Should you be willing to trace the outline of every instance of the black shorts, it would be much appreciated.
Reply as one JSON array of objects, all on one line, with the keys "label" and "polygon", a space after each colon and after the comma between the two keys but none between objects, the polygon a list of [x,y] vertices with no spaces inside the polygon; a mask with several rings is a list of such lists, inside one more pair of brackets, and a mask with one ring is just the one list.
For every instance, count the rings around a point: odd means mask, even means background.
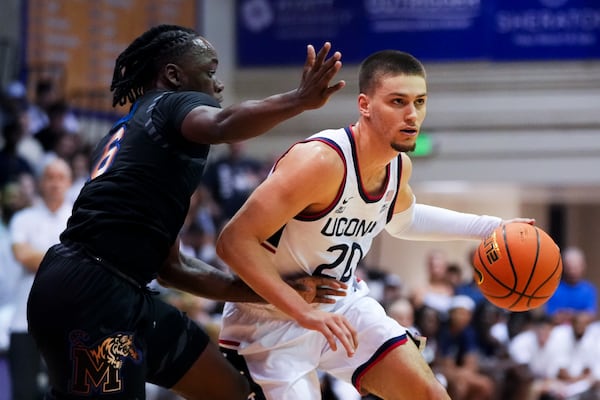
[{"label": "black shorts", "polygon": [[124,399],[145,399],[145,381],[169,388],[177,383],[204,350],[209,342],[209,337],[183,313],[146,289],[138,287],[102,266],[80,248],[57,244],[49,250],[41,264],[30,293],[27,314],[30,332],[34,337],[47,364],[51,389],[49,397],[65,399],[106,397]]}]

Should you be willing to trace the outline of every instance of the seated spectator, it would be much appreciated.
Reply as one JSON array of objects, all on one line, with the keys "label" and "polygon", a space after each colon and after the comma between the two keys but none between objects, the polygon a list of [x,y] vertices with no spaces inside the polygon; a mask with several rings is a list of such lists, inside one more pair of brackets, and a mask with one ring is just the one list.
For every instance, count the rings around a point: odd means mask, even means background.
[{"label": "seated spectator", "polygon": [[[15,308],[14,299],[16,292],[16,287],[20,274],[21,267],[15,259],[11,247],[11,239],[5,222],[0,219],[0,400],[8,400],[13,398],[12,393],[10,371],[8,354],[10,333],[9,328],[9,324],[12,319]],[[0,192],[0,201],[2,201],[2,197]]]},{"label": "seated spectator", "polygon": [[586,312],[578,312],[572,316],[570,325],[558,326],[554,328],[560,336],[554,347],[555,353],[555,361],[558,367],[558,371],[555,377],[546,385],[544,393],[555,399],[563,399],[577,396],[578,399],[585,395],[597,399],[595,389],[600,384],[600,349],[598,332],[587,328],[595,316]]},{"label": "seated spectator", "polygon": [[[29,102],[27,111],[29,123],[29,134],[34,136],[49,125],[50,119],[48,114],[50,106],[61,100],[56,83],[50,79],[41,79],[35,83],[34,95],[33,100]],[[74,133],[79,132],[79,121],[69,106],[62,121],[63,127],[67,132]]]},{"label": "seated spectator", "polygon": [[526,400],[528,395],[528,391],[532,378],[527,367],[516,362],[509,357],[508,348],[509,341],[508,328],[506,322],[507,312],[484,300],[476,306],[472,322],[476,335],[479,352],[480,370],[495,380],[496,392],[500,395],[499,399]]},{"label": "seated spectator", "polygon": [[418,330],[415,326],[415,312],[414,308],[412,304],[408,299],[404,298],[399,298],[386,308],[387,313],[390,317],[394,319],[401,325],[408,329],[411,334],[418,332]]},{"label": "seated spectator", "polygon": [[218,264],[215,247],[217,231],[216,225],[220,215],[220,209],[214,202],[210,194],[205,187],[199,186],[191,196],[189,210],[181,230],[181,250],[185,253],[210,263]]},{"label": "seated spectator", "polygon": [[228,143],[228,152],[224,155],[213,162],[209,163],[204,174],[203,183],[209,191],[212,197],[221,208],[222,212],[221,214],[222,220],[217,223],[218,230],[229,219],[233,216],[242,205],[248,197],[265,177],[265,171],[263,163],[248,154],[245,149],[245,142]]},{"label": "seated spectator", "polygon": [[461,283],[455,286],[455,294],[459,294],[466,295],[470,297],[474,300],[477,305],[479,305],[483,302],[487,302],[480,289],[474,277],[473,260],[474,255],[478,248],[475,248],[470,250],[467,254],[467,258],[468,264],[470,268],[469,274],[467,274],[468,278],[461,281]]},{"label": "seated spectator", "polygon": [[426,305],[424,305],[419,308],[415,309],[414,322],[414,327],[419,333],[421,337],[425,338],[425,345],[421,352],[427,362],[432,368],[438,377],[439,380],[446,386],[446,378],[440,379],[442,376],[437,367],[438,366],[437,362],[438,350],[437,339],[442,321],[441,318],[440,313],[435,309]]},{"label": "seated spectator", "polygon": [[452,297],[454,294],[454,286],[448,281],[447,276],[448,261],[445,253],[437,248],[429,252],[426,259],[428,276],[428,281],[422,285],[418,286],[414,288],[411,297],[411,301],[416,308],[426,305],[434,308],[440,312],[444,318],[448,311]]},{"label": "seated spectator", "polygon": [[470,297],[462,295],[453,296],[449,308],[448,319],[441,327],[438,336],[438,345],[439,363],[441,370],[448,382],[448,392],[453,400],[489,400],[494,398],[496,388],[493,380],[482,372],[480,362],[475,331],[471,324],[475,307],[475,303]]},{"label": "seated spectator", "polygon": [[584,252],[580,248],[574,247],[569,247],[563,251],[562,255],[563,263],[563,276],[556,291],[545,305],[546,313],[551,316],[554,322],[558,324],[565,323],[569,323],[574,314],[580,312],[587,312],[593,314],[597,314],[598,300],[597,288],[593,283],[585,279],[585,274],[587,266]]},{"label": "seated spectator", "polygon": [[1,127],[2,131],[3,146],[0,150],[0,188],[11,182],[16,182],[22,173],[33,174],[34,172],[32,167],[28,161],[17,152],[17,147],[23,136],[24,132],[23,126],[17,114],[11,114],[3,119],[4,123]]},{"label": "seated spectator", "polygon": [[515,336],[509,344],[509,354],[513,360],[527,366],[535,379],[530,389],[529,400],[539,399],[550,400],[583,398],[584,393],[590,399],[597,399],[594,388],[600,378],[600,346],[598,346],[600,330],[594,329],[590,323],[592,316],[586,312],[575,314],[570,324],[554,325],[550,317],[545,315],[539,315],[533,319],[533,326]]}]

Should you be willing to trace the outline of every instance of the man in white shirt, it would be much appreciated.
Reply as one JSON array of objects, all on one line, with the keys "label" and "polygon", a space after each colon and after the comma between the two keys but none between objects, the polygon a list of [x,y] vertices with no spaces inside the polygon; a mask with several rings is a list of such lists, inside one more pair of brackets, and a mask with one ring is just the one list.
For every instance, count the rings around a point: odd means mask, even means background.
[{"label": "man in white shirt", "polygon": [[67,221],[71,213],[72,204],[68,201],[66,195],[71,185],[72,177],[71,169],[67,162],[59,158],[54,158],[46,164],[39,179],[39,189],[42,201],[32,206],[15,213],[9,224],[9,229],[13,253],[21,268],[16,287],[15,298],[15,311],[9,327],[10,335],[9,356],[13,393],[13,399],[39,397],[38,379],[41,369],[40,356],[32,337],[28,334],[26,312],[28,295],[38,267],[48,248],[59,241],[59,235],[65,229]]}]

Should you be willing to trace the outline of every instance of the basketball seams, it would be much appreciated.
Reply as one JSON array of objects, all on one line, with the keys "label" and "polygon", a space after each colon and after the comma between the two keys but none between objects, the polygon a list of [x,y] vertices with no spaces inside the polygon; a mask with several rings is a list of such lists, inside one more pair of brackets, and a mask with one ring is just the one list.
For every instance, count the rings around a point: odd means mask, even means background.
[{"label": "basketball seams", "polygon": [[[562,261],[560,253],[559,253],[558,257],[557,262],[552,272],[538,287],[531,295],[531,299],[547,299],[551,297],[551,295],[545,296],[535,296],[536,293],[543,288],[549,282],[554,278],[559,270],[562,269]],[[528,304],[529,306],[529,301]]]},{"label": "basketball seams", "polygon": [[[533,228],[536,235],[536,251],[534,261],[528,278],[525,286],[519,296],[516,300],[510,307],[511,308],[515,307],[524,297],[528,298],[526,301],[527,306],[529,307],[531,303],[533,293],[530,295],[526,295],[527,291],[535,273],[537,265],[539,259],[541,244],[540,231],[534,227]],[[539,290],[539,286],[538,288],[534,289],[534,293]],[[508,244],[506,244],[507,250],[508,252]],[[511,267],[512,265],[512,258],[511,260]]]}]

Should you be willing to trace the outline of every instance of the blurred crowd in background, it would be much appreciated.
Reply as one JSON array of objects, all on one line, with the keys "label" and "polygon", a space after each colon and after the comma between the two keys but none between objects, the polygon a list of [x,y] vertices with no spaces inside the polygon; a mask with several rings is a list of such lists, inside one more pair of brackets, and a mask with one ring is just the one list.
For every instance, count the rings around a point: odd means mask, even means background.
[{"label": "blurred crowd in background", "polygon": [[[597,288],[586,279],[586,256],[580,249],[574,247],[562,250],[564,272],[558,291],[543,307],[527,312],[510,312],[495,307],[484,298],[472,278],[471,254],[466,254],[463,263],[451,262],[443,250],[433,248],[418,268],[426,268],[429,280],[417,286],[408,287],[401,276],[385,271],[376,265],[360,265],[359,275],[368,282],[373,296],[405,327],[422,346],[422,353],[454,400],[600,400],[600,323],[597,312]],[[66,101],[58,96],[52,81],[41,80],[34,85],[33,96],[29,96],[24,84],[16,81],[3,88],[0,100],[0,198],[2,222],[0,226],[0,399],[39,399],[47,381],[44,366],[27,331],[25,310],[28,291],[39,262],[50,245],[57,242],[78,193],[88,177],[92,144],[87,141],[77,114]],[[181,233],[182,251],[227,270],[216,256],[215,242],[221,228],[268,173],[271,164],[248,156],[242,143],[228,145],[229,150],[209,163],[202,183],[192,197],[190,211]],[[222,304],[155,285],[161,296],[190,315],[217,340]],[[373,399],[360,396],[353,386],[322,375],[323,400]],[[148,399],[177,399],[175,395],[148,384]]]}]

